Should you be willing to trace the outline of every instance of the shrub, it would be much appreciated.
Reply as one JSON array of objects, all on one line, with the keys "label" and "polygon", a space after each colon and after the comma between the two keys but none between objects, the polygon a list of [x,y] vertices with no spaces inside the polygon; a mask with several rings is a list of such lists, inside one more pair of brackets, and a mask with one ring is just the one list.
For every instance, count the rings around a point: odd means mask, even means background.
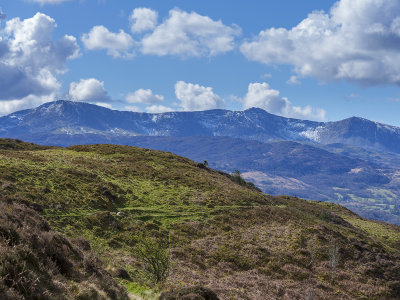
[{"label": "shrub", "polygon": [[231,180],[236,183],[240,185],[248,188],[254,190],[261,192],[261,190],[254,185],[254,183],[246,181],[247,180],[243,179],[239,170],[235,170],[231,175]]},{"label": "shrub", "polygon": [[164,282],[168,276],[169,272],[170,265],[169,244],[167,238],[161,238],[142,236],[139,241],[134,250],[134,255],[143,263],[144,269],[151,281],[157,284]]},{"label": "shrub", "polygon": [[241,174],[239,170],[235,170],[232,174],[232,180],[238,184],[243,186],[246,185],[246,181],[241,177]]}]

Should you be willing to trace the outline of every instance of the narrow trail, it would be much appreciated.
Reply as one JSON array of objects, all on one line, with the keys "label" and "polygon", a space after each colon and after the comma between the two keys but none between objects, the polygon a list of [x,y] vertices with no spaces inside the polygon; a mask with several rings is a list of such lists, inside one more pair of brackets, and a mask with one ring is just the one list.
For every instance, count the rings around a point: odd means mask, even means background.
[{"label": "narrow trail", "polygon": [[129,293],[128,295],[130,299],[139,300],[144,300],[144,299],[134,294]]}]

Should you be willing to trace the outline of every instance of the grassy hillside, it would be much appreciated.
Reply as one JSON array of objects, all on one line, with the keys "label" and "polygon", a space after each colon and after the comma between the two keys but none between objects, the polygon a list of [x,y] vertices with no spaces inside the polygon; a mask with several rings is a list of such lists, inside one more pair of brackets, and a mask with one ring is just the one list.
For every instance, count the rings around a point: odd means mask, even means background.
[{"label": "grassy hillside", "polygon": [[[238,184],[234,177],[213,170],[189,160],[169,153],[124,146],[107,145],[77,146],[66,148],[39,147],[35,145],[6,140],[0,140],[0,192],[2,203],[27,206],[37,211],[53,230],[73,240],[85,239],[89,242],[91,250],[99,257],[107,272],[131,293],[144,298],[155,298],[160,291],[198,285],[214,290],[220,299],[253,299],[278,298],[303,299],[309,296],[319,299],[380,299],[400,297],[400,227],[363,219],[340,206],[288,197],[272,197],[261,193],[250,185]],[[157,262],[164,261],[169,267],[168,277],[157,278],[146,260],[146,249],[157,254]]]},{"label": "grassy hillside", "polygon": [[178,137],[152,136],[108,137],[92,134],[77,134],[71,135],[65,134],[54,140],[41,140],[41,144],[48,142],[53,145],[61,145],[109,143],[134,146],[171,152],[199,162],[207,160],[212,168],[228,172],[232,172],[237,169],[243,171],[243,176],[254,183],[266,193],[273,195],[291,195],[306,199],[333,202],[344,206],[364,217],[394,224],[400,225],[400,214],[397,200],[400,196],[400,181],[397,175],[400,165],[400,154],[379,152],[342,144],[324,145],[308,144],[286,141],[270,142],[266,143],[254,140],[247,140],[229,137],[215,136],[202,136]]}]

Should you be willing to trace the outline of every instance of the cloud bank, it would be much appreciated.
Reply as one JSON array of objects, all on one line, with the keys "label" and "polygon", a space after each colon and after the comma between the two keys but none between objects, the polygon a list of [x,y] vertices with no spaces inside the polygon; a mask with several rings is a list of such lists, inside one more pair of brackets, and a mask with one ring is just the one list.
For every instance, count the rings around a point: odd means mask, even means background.
[{"label": "cloud bank", "polygon": [[37,13],[31,18],[23,20],[16,18],[10,20],[5,23],[5,28],[0,31],[0,114],[8,113],[10,107],[19,108],[25,108],[28,103],[42,103],[44,98],[51,99],[61,86],[57,78],[66,71],[65,65],[67,60],[78,56],[79,49],[75,37],[67,35],[56,41],[52,39],[53,32],[56,26],[55,20],[46,15],[41,13]]},{"label": "cloud bank", "polygon": [[220,108],[224,108],[225,104],[224,100],[214,93],[212,87],[205,87],[198,84],[187,83],[183,81],[178,81],[175,85],[175,94],[178,100],[180,100],[180,105],[184,111],[198,111],[212,109]]},{"label": "cloud bank", "polygon": [[153,94],[152,90],[148,89],[139,89],[134,92],[127,95],[126,100],[129,103],[151,104],[156,104],[164,101],[164,96],[156,94]]},{"label": "cloud bank", "polygon": [[396,0],[341,0],[334,4],[329,13],[318,11],[313,12],[305,19],[296,26],[290,29],[280,28],[269,28],[259,33],[257,37],[243,43],[240,48],[242,53],[250,60],[257,61],[268,65],[285,64],[293,66],[295,74],[301,77],[309,76],[317,78],[322,81],[344,80],[365,85],[388,84],[400,84],[400,2]]},{"label": "cloud bank", "polygon": [[169,55],[188,57],[213,56],[231,51],[235,45],[234,40],[241,32],[240,28],[236,26],[226,26],[220,21],[213,21],[210,17],[200,15],[194,12],[189,13],[178,9],[172,9],[169,13],[169,17],[161,24],[156,27],[153,32],[144,37],[141,41],[141,52],[144,54],[151,54],[160,56]]},{"label": "cloud bank", "polygon": [[106,102],[110,100],[110,98],[107,92],[104,87],[104,82],[98,80],[94,78],[90,78],[88,79],[82,79],[78,82],[74,82],[70,83],[67,97],[72,100],[76,101],[97,102],[97,101],[102,102]]},{"label": "cloud bank", "polygon": [[248,91],[243,100],[243,108],[246,109],[253,107],[261,108],[271,113],[276,114],[287,117],[306,119],[324,120],[326,112],[323,109],[313,108],[310,106],[303,107],[295,106],[285,97],[281,97],[279,91],[271,88],[268,83],[264,82],[265,83],[250,83],[248,87]]},{"label": "cloud bank", "polygon": [[154,105],[146,107],[146,112],[149,113],[160,113],[176,111],[177,109],[172,108],[161,105]]},{"label": "cloud bank", "polygon": [[[222,109],[226,107],[225,100],[215,93],[212,87],[208,87],[193,83],[189,83],[182,81],[178,81],[175,85],[175,95],[178,102],[173,103],[172,107],[161,105],[164,101],[164,96],[156,94],[150,89],[139,89],[134,92],[127,95],[125,101],[130,104],[135,104],[139,106],[126,105],[125,109],[133,111],[145,111],[151,113],[160,113],[174,111],[200,111],[214,109]],[[242,98],[235,98],[243,105],[242,109],[247,109],[252,107],[256,107],[264,109],[271,113],[287,117],[304,119],[321,120],[325,120],[326,111],[322,109],[309,106],[302,107],[293,105],[286,97],[282,97],[279,91],[271,88],[269,84],[265,82],[263,83],[250,83],[246,95]]]},{"label": "cloud bank", "polygon": [[108,55],[110,55],[116,58],[129,58],[133,56],[133,52],[131,52],[134,45],[134,42],[131,36],[122,30],[117,33],[110,32],[106,27],[101,25],[93,27],[89,33],[82,35],[81,39],[87,50],[106,50]]},{"label": "cloud bank", "polygon": [[181,58],[214,56],[228,52],[233,50],[235,46],[235,38],[241,34],[241,30],[237,25],[228,26],[223,24],[220,20],[216,21],[207,16],[203,16],[194,12],[189,13],[178,9],[173,9],[169,11],[169,16],[162,23],[157,25],[158,13],[150,8],[135,8],[129,18],[131,26],[131,30],[133,34],[141,34],[135,42],[129,34],[122,30],[117,33],[110,32],[107,28],[101,25],[93,27],[89,33],[83,34],[82,40],[87,50],[106,50],[108,54],[116,58],[131,58],[134,51],[138,51],[145,55],[169,56],[176,56]]}]

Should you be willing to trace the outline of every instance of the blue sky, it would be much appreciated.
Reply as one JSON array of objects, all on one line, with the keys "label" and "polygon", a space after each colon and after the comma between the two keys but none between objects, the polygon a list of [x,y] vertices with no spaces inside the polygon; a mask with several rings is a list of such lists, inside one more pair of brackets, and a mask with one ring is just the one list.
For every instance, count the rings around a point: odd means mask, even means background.
[{"label": "blue sky", "polygon": [[185,0],[181,1],[39,0],[1,1],[0,56],[0,115],[61,98],[94,103],[122,110],[161,112],[171,110],[200,110],[218,108],[240,110],[255,106],[283,116],[330,121],[356,116],[399,126],[400,96],[400,2],[393,0],[288,1],[207,1]]}]

